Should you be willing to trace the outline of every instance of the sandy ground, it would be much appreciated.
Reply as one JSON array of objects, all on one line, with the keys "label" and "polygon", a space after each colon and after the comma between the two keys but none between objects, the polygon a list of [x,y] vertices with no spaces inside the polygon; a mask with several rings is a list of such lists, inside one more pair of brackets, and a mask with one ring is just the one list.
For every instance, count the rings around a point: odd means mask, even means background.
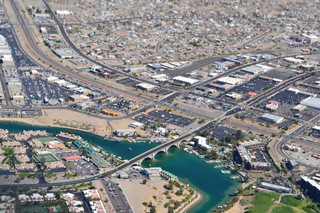
[{"label": "sandy ground", "polygon": [[[144,212],[149,210],[149,208],[144,207],[142,203],[147,201],[147,203],[152,202],[156,207],[156,211],[161,213],[166,212],[168,211],[165,207],[164,209],[164,204],[169,201],[163,193],[167,190],[163,186],[169,182],[165,181],[157,180],[152,181],[148,181],[146,185],[140,184],[141,180],[132,180],[134,181],[126,180],[121,180],[117,179],[117,181],[122,187],[131,205],[135,212]],[[201,199],[201,196],[196,197],[198,198],[191,202],[180,212],[184,212],[194,204]],[[171,192],[170,194],[173,200],[179,200],[183,198],[173,195]],[[176,191],[176,189],[173,190]]]},{"label": "sandy ground", "polygon": [[235,203],[233,207],[230,209],[224,212],[227,213],[242,213],[246,210],[243,210],[247,207],[245,206],[240,205],[240,201],[242,198],[241,196],[239,200],[239,201]]},{"label": "sandy ground", "polygon": [[27,123],[35,125],[42,125],[60,127],[68,128],[73,129],[77,129],[83,131],[90,132],[102,136],[106,135],[111,134],[111,132],[106,119],[97,118],[87,115],[69,110],[59,109],[47,109],[43,111],[45,116],[36,118],[1,118],[0,120],[7,121],[15,121]]}]

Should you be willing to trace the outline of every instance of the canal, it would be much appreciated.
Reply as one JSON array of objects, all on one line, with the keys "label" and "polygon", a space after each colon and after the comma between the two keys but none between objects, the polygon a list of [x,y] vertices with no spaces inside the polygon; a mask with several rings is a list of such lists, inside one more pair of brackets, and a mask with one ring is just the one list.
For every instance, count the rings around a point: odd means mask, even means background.
[{"label": "canal", "polygon": [[[155,160],[147,160],[143,162],[143,167],[156,166],[168,171],[179,177],[179,178],[183,183],[186,177],[190,185],[200,192],[202,195],[202,199],[187,212],[198,213],[210,212],[214,208],[228,201],[229,199],[229,194],[235,191],[239,184],[237,180],[231,180],[230,175],[221,173],[219,169],[214,169],[211,164],[204,163],[203,160],[192,154],[187,153],[180,148],[170,148],[168,154],[161,153],[156,155]],[[158,145],[157,143],[137,143],[121,142],[119,143],[106,140],[99,136],[85,132],[75,130],[71,130],[76,134],[80,136],[86,141],[94,143],[110,153],[120,156],[124,159],[129,159],[146,151]],[[0,129],[7,129],[11,132],[20,132],[24,130],[44,130],[55,135],[61,131],[66,131],[69,129],[40,126],[35,126],[23,123],[13,122],[0,122]]]}]

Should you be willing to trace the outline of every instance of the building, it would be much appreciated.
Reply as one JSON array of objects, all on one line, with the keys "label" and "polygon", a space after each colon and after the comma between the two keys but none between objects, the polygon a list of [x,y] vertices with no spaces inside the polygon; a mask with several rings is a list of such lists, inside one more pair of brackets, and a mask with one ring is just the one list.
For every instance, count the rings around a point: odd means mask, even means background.
[{"label": "building", "polygon": [[56,10],[56,14],[59,15],[63,16],[68,15],[73,15],[73,12],[68,10]]},{"label": "building", "polygon": [[87,200],[88,199],[100,199],[100,196],[97,190],[95,189],[86,189],[88,190],[83,190],[83,193]]},{"label": "building", "polygon": [[259,187],[267,189],[281,193],[291,193],[292,189],[292,188],[276,184],[270,183],[271,182],[266,182],[262,181],[264,182],[260,182]]},{"label": "building", "polygon": [[181,76],[177,76],[172,79],[177,82],[184,83],[192,85],[200,81],[192,78],[189,78]]},{"label": "building", "polygon": [[234,86],[240,84],[244,82],[244,80],[239,78],[236,78],[227,76],[225,77],[220,78],[215,82],[219,82],[227,84],[234,85]]},{"label": "building", "polygon": [[268,103],[270,104],[267,104],[265,108],[268,110],[273,111],[275,111],[279,106],[279,104],[272,103]]},{"label": "building", "polygon": [[140,83],[135,86],[141,89],[146,91],[150,91],[156,88],[157,87],[151,84],[145,83]]},{"label": "building", "polygon": [[274,68],[269,66],[259,64],[257,65],[255,65],[243,68],[240,70],[248,73],[249,73],[253,75],[257,75],[268,71]]},{"label": "building", "polygon": [[84,95],[71,95],[70,98],[73,102],[77,103],[83,101],[83,100],[87,100],[90,98],[88,96]]},{"label": "building", "polygon": [[268,122],[273,123],[277,123],[277,124],[281,123],[284,119],[284,117],[279,116],[267,113],[266,113],[264,114],[263,114],[260,118],[265,121]]},{"label": "building", "polygon": [[24,194],[19,194],[18,196],[18,200],[22,203],[26,203],[31,201],[31,199],[28,195]]},{"label": "building", "polygon": [[290,159],[286,164],[287,168],[291,170],[295,170],[299,168],[299,163],[297,161],[293,160]]},{"label": "building", "polygon": [[113,116],[118,116],[121,114],[118,112],[113,111],[106,109],[102,109],[101,112],[106,115]]},{"label": "building", "polygon": [[73,156],[67,156],[63,158],[65,161],[71,161],[83,159],[82,158],[80,155],[75,155]]},{"label": "building", "polygon": [[264,145],[259,141],[248,141],[244,142],[240,142],[238,147],[236,148],[237,152],[241,159],[241,161],[245,168],[252,170],[258,170],[267,171],[270,169],[271,165],[268,161],[266,157],[265,152],[263,152],[264,148]]},{"label": "building", "polygon": [[130,137],[136,135],[136,133],[134,129],[120,129],[115,131],[115,135],[119,137]]},{"label": "building", "polygon": [[195,146],[197,146],[201,148],[202,149],[207,150],[211,150],[212,148],[211,146],[207,144],[207,139],[205,137],[199,136],[197,136],[193,138],[194,143],[195,141]]},{"label": "building", "polygon": [[307,98],[303,100],[302,100],[300,104],[305,106],[319,110],[320,108],[320,98],[313,97],[309,97]]},{"label": "building", "polygon": [[104,159],[103,155],[97,152],[94,152],[90,154],[90,160],[95,166],[99,168],[103,168],[110,167],[110,164],[105,160]]},{"label": "building", "polygon": [[300,112],[306,109],[307,106],[299,104],[299,105],[294,106],[292,109],[293,111],[297,111]]},{"label": "building", "polygon": [[300,182],[303,188],[307,189],[309,193],[313,195],[316,200],[319,201],[320,199],[320,186],[318,182],[306,176],[301,176],[301,180]]},{"label": "building", "polygon": [[162,169],[161,167],[149,167],[151,168],[147,168],[140,171],[141,174],[148,177],[150,179],[161,179],[161,175]]},{"label": "building", "polygon": [[54,52],[53,53],[59,57],[59,58],[64,59],[72,59],[76,57],[75,53],[70,49],[56,49],[52,51]]}]

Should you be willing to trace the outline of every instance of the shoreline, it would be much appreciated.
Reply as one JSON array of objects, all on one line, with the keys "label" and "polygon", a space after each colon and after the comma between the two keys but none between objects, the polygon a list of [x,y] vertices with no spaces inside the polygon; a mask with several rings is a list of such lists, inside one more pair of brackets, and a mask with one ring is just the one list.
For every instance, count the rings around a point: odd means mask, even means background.
[{"label": "shoreline", "polygon": [[100,135],[92,131],[86,130],[80,128],[76,128],[72,127],[58,125],[52,124],[47,124],[39,122],[33,121],[27,118],[26,119],[22,118],[0,118],[0,122],[2,121],[15,122],[22,123],[30,125],[34,125],[38,126],[47,127],[60,128],[74,130],[80,131],[96,135],[96,136],[105,137],[102,135]]},{"label": "shoreline", "polygon": [[203,196],[200,192],[197,192],[197,197],[194,199],[188,204],[177,212],[183,212],[181,213],[187,212],[194,206],[202,200]]}]

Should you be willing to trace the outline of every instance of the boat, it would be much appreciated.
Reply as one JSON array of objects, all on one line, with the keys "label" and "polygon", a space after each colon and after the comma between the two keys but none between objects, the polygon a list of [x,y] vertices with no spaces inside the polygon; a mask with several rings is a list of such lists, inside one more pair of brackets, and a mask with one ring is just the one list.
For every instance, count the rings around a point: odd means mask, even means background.
[{"label": "boat", "polygon": [[121,142],[121,140],[116,139],[112,142]]},{"label": "boat", "polygon": [[231,172],[227,170],[221,170],[221,173],[226,174],[230,174]]},{"label": "boat", "polygon": [[224,164],[221,164],[213,166],[213,168],[221,168],[226,166]]},{"label": "boat", "polygon": [[205,158],[205,155],[198,155],[198,157],[202,159]]},{"label": "boat", "polygon": [[127,149],[130,151],[133,149],[130,147]]}]

